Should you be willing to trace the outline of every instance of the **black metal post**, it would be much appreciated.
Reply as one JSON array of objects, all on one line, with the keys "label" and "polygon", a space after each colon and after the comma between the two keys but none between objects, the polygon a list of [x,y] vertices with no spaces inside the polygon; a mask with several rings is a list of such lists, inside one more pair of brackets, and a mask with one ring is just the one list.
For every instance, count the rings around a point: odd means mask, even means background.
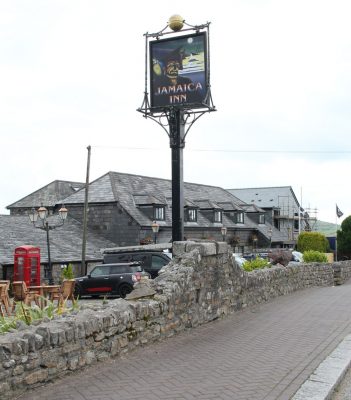
[{"label": "black metal post", "polygon": [[47,245],[48,259],[48,263],[47,276],[49,284],[51,285],[53,284],[52,267],[50,249],[50,242],[49,233],[50,227],[48,223],[49,222],[45,222],[45,228],[47,239]]},{"label": "black metal post", "polygon": [[183,148],[185,147],[184,136],[185,129],[184,112],[179,109],[171,109],[169,115],[170,137],[170,144],[172,155],[172,241],[182,241],[184,237],[184,195],[183,172]]},{"label": "black metal post", "polygon": [[157,244],[157,234],[155,231],[154,236],[154,243]]},{"label": "black metal post", "polygon": [[81,271],[81,275],[87,275],[86,252],[87,229],[88,213],[88,201],[89,185],[90,163],[91,152],[91,148],[90,144],[87,148],[88,152],[87,165],[86,173],[85,196],[83,215],[83,227],[82,250],[82,256]]}]

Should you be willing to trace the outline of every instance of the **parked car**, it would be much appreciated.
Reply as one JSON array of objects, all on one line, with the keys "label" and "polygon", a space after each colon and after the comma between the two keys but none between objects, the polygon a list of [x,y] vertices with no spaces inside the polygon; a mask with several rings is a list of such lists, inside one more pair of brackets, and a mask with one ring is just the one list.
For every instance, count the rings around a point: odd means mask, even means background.
[{"label": "parked car", "polygon": [[240,267],[244,266],[243,265],[247,260],[240,255],[236,253],[233,253],[233,257],[235,261],[238,265]]},{"label": "parked car", "polygon": [[97,297],[101,295],[117,295],[123,298],[133,290],[133,285],[140,280],[143,275],[149,279],[150,275],[144,271],[139,263],[136,263],[120,263],[102,264],[96,265],[88,275],[81,277],[75,278],[75,295],[80,297],[85,296],[90,296]]},{"label": "parked car", "polygon": [[244,253],[242,256],[245,260],[250,261],[254,260],[256,258],[261,258],[267,260],[269,260],[269,253],[267,252],[256,252],[252,253]]},{"label": "parked car", "polygon": [[303,254],[300,252],[296,251],[292,251],[292,255],[293,259],[292,261],[299,262],[303,262]]},{"label": "parked car", "polygon": [[130,250],[126,251],[122,251],[113,253],[105,253],[103,256],[103,263],[140,262],[143,270],[147,272],[151,275],[151,279],[156,278],[160,269],[171,261],[171,254],[162,251],[148,250]]},{"label": "parked car", "polygon": [[251,261],[257,257],[259,255],[251,253],[250,253],[246,253],[241,256],[247,261]]}]

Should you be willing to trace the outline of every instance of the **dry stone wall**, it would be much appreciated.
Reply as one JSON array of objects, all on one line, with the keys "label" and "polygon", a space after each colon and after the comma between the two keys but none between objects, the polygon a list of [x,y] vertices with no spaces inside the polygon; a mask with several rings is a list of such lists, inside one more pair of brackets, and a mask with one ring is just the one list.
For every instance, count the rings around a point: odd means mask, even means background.
[{"label": "dry stone wall", "polygon": [[340,285],[342,284],[351,277],[351,261],[346,261],[348,262],[336,262],[333,264],[334,274],[334,281],[335,285]]},{"label": "dry stone wall", "polygon": [[[225,243],[209,242],[211,243],[175,242],[173,249],[174,258],[171,263],[164,268],[158,278],[138,288],[130,294],[130,300],[118,299],[83,306],[80,311],[50,321],[46,320],[31,326],[20,325],[13,332],[0,336],[0,399],[9,399],[29,388],[41,385],[67,373],[83,368],[88,365],[120,355],[133,349],[173,335],[179,332],[216,319],[251,305],[266,301],[275,297],[313,286],[334,285],[333,264],[303,264],[285,267],[278,267],[247,273],[235,264]],[[351,271],[351,264],[343,262],[340,267],[346,277],[346,271]]]}]

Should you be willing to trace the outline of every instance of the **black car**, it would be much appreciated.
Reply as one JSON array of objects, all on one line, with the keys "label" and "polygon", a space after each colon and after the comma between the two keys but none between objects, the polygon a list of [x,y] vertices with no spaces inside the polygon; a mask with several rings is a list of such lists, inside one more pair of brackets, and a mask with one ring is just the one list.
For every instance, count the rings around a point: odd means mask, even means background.
[{"label": "black car", "polygon": [[149,274],[143,271],[140,263],[113,263],[109,264],[102,264],[96,265],[88,275],[81,277],[75,278],[75,295],[80,297],[89,295],[90,296],[97,297],[101,295],[117,295],[123,298],[133,290],[133,285],[140,280],[142,276],[149,277]]},{"label": "black car", "polygon": [[171,255],[162,251],[142,250],[136,250],[132,251],[121,251],[113,253],[105,253],[103,256],[103,262],[106,263],[136,262],[140,262],[143,270],[150,274],[152,279],[156,278],[160,269],[171,261]]}]

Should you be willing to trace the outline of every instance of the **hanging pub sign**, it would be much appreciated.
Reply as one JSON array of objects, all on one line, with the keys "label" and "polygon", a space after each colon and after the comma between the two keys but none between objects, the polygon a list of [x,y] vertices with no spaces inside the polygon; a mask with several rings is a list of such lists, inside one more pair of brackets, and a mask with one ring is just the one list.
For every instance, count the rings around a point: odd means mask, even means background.
[{"label": "hanging pub sign", "polygon": [[199,108],[204,107],[206,100],[208,87],[207,68],[207,47],[206,32],[196,33],[196,34],[174,37],[169,39],[150,41],[150,94],[151,108],[160,109],[176,106],[183,106],[189,108]]}]

